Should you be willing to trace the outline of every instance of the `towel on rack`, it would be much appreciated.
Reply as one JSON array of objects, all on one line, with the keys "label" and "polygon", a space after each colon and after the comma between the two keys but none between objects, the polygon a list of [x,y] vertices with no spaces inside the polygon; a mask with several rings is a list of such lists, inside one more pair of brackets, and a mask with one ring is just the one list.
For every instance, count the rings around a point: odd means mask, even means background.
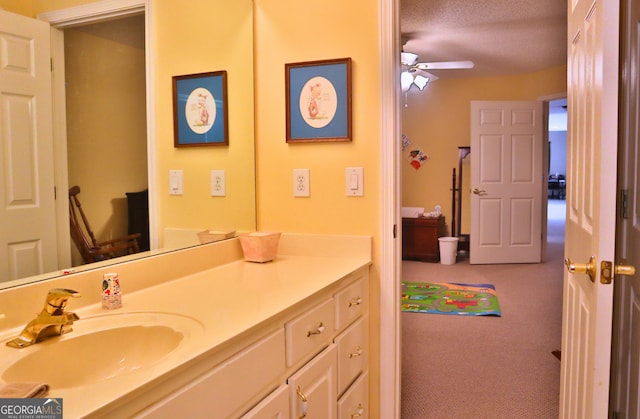
[{"label": "towel on rack", "polygon": [[12,383],[8,383],[0,386],[0,398],[40,398],[45,396],[49,391],[49,385],[44,383],[30,382],[16,382]]}]

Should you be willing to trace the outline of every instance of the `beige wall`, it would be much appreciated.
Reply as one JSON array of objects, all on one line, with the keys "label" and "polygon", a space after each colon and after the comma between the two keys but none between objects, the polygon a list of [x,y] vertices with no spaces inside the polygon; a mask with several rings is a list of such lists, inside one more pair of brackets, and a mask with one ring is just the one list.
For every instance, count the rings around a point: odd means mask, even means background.
[{"label": "beige wall", "polygon": [[[230,228],[238,230],[255,230],[254,156],[253,57],[252,0],[222,1],[190,0],[187,8],[184,1],[156,1],[153,6],[155,39],[154,52],[155,56],[157,137],[158,212],[160,229],[167,227],[196,228]],[[172,90],[172,76],[215,71],[227,70],[228,90],[229,146],[174,148]],[[213,168],[225,170],[226,197],[211,197],[210,192],[210,172]],[[170,169],[181,169],[184,173],[184,193],[181,197],[168,195]]]},{"label": "beige wall", "polygon": [[[379,312],[378,308],[379,280],[377,254],[379,250],[380,194],[380,139],[379,129],[380,123],[378,2],[369,0],[328,0],[321,2],[302,2],[295,0],[254,0],[255,10],[256,101],[256,132],[258,192],[258,226],[262,229],[292,232],[371,235],[374,241],[374,265],[371,272],[372,305],[371,310],[371,339],[375,342],[371,359],[371,384],[372,417],[377,417],[378,383],[378,344]],[[286,144],[285,139],[285,87],[284,64],[344,57],[352,57],[353,141],[348,143],[326,143]],[[364,167],[364,197],[346,197],[345,192],[345,169],[348,165]],[[293,172],[294,168],[310,168],[310,198],[293,198]]]},{"label": "beige wall", "polygon": [[[68,171],[69,186],[77,185],[81,187],[80,200],[98,240],[106,240],[126,235],[128,231],[127,192],[137,192],[147,188],[147,148],[145,87],[146,83],[144,39],[144,17],[135,17],[65,30],[65,56]],[[75,247],[72,254],[74,266],[83,262]]]},{"label": "beige wall", "polygon": [[[402,206],[426,207],[426,211],[431,211],[435,205],[441,205],[449,231],[452,214],[452,168],[458,169],[458,146],[470,146],[470,101],[475,100],[535,100],[542,97],[566,92],[566,65],[533,73],[508,76],[461,79],[440,79],[430,84],[421,92],[414,88],[410,90],[406,107],[402,107],[402,117],[403,131],[412,142],[412,146],[417,146],[431,157],[419,170],[412,168],[405,157],[402,163]],[[468,201],[465,197],[469,190],[469,179],[470,157],[466,157],[463,167],[463,204],[462,233],[470,233]]]},{"label": "beige wall", "polygon": [[27,16],[34,16],[33,7],[32,1],[28,0],[23,1],[9,0],[0,0],[0,8],[10,12],[19,14]]},{"label": "beige wall", "polygon": [[[156,111],[157,169],[159,245],[163,245],[162,231],[167,227],[182,228],[232,228],[238,230],[254,230],[256,225],[254,153],[253,80],[253,36],[252,1],[240,0],[233,2],[205,0],[189,0],[187,8],[183,0],[153,1],[153,26],[155,42],[153,46],[156,97],[154,105]],[[174,148],[172,90],[172,76],[214,71],[227,70],[228,77],[229,147],[216,147]],[[93,2],[90,0],[32,0],[33,15]],[[214,169],[226,171],[226,197],[210,197],[210,171]],[[182,196],[169,196],[169,172],[172,168],[184,171],[184,192]]]}]

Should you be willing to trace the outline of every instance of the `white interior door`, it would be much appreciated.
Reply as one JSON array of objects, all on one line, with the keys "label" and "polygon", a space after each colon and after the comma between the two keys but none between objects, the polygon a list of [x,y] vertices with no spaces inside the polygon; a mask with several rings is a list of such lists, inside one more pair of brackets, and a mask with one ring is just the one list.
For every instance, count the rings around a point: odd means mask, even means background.
[{"label": "white interior door", "polygon": [[[637,65],[640,59],[640,32],[638,28],[640,24],[640,2],[633,0],[622,1],[623,7],[623,56],[621,62],[624,67],[623,72],[629,75],[622,80],[621,93],[623,100],[621,111],[622,128],[621,153],[623,166],[620,177],[621,189],[626,192],[626,203],[620,211],[622,215],[619,228],[618,247],[616,253],[617,259],[635,267],[640,266],[640,186],[638,182],[640,178],[640,143],[640,115],[640,87],[638,83],[640,71]],[[614,283],[614,323],[612,353],[611,412],[621,418],[640,418],[640,275],[636,274],[632,276],[616,276]]]},{"label": "white interior door", "polygon": [[[567,205],[565,255],[574,262],[574,272],[565,272],[564,282],[560,414],[560,418],[608,418],[613,293],[613,286],[601,283],[601,261],[614,261],[615,251],[617,168],[619,6],[618,2],[601,0],[573,0],[568,3],[568,96]],[[590,257],[594,258],[592,281],[586,273]]]},{"label": "white interior door", "polygon": [[0,11],[0,111],[0,135],[2,143],[0,151],[0,229],[3,233],[0,243],[0,281],[6,281],[51,271],[57,269],[56,232],[52,123],[50,44],[49,24],[8,12]]},{"label": "white interior door", "polygon": [[501,263],[533,263],[541,261],[542,223],[542,191],[544,131],[542,101],[472,101],[471,106],[471,186],[470,202],[471,206],[470,264]]}]

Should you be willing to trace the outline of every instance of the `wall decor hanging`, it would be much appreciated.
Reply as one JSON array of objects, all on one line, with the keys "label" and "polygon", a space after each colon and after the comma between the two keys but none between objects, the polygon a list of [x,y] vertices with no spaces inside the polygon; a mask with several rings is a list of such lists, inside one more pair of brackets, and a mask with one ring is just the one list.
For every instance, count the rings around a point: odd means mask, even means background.
[{"label": "wall decor hanging", "polygon": [[307,142],[347,142],[351,140],[351,58],[285,64],[286,106],[286,143]]},{"label": "wall decor hanging", "polygon": [[188,75],[173,76],[174,137],[174,147],[180,147],[228,145],[228,122],[227,87],[227,75],[226,70]]}]

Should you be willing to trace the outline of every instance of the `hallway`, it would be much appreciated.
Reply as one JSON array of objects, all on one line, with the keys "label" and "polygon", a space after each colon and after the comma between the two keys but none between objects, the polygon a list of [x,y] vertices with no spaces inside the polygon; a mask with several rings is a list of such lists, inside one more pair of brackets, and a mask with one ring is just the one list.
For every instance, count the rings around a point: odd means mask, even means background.
[{"label": "hallway", "polygon": [[403,279],[409,281],[432,282],[488,283],[496,286],[503,317],[467,317],[432,314],[402,313],[402,419],[447,418],[558,418],[560,362],[551,352],[560,350],[563,272],[564,220],[564,201],[552,200],[549,206],[547,261],[539,264],[470,265],[466,259],[459,259],[455,266],[408,261],[403,261]]}]

